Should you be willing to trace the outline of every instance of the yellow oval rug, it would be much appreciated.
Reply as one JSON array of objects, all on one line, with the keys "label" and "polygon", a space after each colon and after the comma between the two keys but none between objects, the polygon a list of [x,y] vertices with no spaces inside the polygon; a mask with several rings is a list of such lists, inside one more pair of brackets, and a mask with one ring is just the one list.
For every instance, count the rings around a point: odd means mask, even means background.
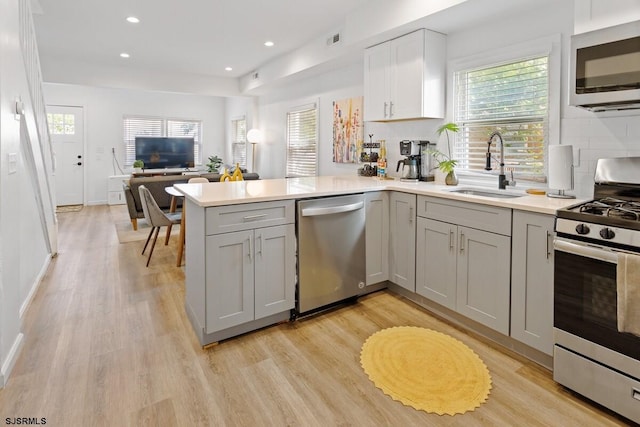
[{"label": "yellow oval rug", "polygon": [[487,399],[491,389],[491,378],[487,367],[476,353],[460,341],[445,334],[425,328],[404,326],[385,329],[372,334],[362,346],[360,362],[365,372],[374,384],[393,399],[419,410],[441,415],[446,414],[453,415],[472,411]]}]

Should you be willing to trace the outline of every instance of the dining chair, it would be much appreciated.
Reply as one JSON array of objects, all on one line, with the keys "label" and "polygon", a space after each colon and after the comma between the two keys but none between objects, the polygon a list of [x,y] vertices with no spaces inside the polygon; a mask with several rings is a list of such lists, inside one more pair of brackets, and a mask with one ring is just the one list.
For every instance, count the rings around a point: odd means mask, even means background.
[{"label": "dining chair", "polygon": [[190,178],[188,181],[188,183],[207,183],[210,181],[206,178],[202,177],[193,177],[195,178]]},{"label": "dining chair", "polygon": [[[140,197],[145,219],[152,227],[143,249],[142,254],[144,254],[153,234],[153,240],[148,257],[146,265],[148,267],[156,242],[161,226],[169,226],[175,224],[179,224],[181,221],[182,213],[171,213],[167,214],[160,209],[157,204],[151,193],[144,185],[140,185],[139,188]],[[166,240],[165,245],[168,243]]]}]

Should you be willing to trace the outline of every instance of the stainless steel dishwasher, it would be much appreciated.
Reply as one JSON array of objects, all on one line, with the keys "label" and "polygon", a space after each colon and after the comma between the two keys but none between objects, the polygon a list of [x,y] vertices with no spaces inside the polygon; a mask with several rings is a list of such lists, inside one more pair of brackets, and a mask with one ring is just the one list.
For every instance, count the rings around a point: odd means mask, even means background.
[{"label": "stainless steel dishwasher", "polygon": [[298,274],[298,291],[297,310],[298,314],[306,313],[320,308],[358,295],[363,291],[365,284],[365,219],[364,198],[362,194],[297,201]]}]

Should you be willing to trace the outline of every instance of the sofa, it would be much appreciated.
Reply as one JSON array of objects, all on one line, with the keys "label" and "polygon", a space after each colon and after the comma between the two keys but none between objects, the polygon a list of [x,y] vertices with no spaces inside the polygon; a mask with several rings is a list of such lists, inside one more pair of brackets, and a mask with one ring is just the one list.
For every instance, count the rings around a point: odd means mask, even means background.
[{"label": "sofa", "polygon": [[[181,183],[187,183],[189,179],[198,176],[207,178],[211,182],[219,182],[221,174],[215,173],[205,173],[198,175],[165,175],[132,177],[123,184],[123,188],[126,202],[133,229],[137,231],[137,220],[144,217],[144,215],[139,194],[139,186],[142,185],[149,189],[159,207],[167,212],[170,209],[171,197],[165,190],[165,188]],[[259,179],[258,173],[243,173],[244,180],[255,180]],[[182,204],[182,199],[177,200],[177,208],[181,210]]]}]

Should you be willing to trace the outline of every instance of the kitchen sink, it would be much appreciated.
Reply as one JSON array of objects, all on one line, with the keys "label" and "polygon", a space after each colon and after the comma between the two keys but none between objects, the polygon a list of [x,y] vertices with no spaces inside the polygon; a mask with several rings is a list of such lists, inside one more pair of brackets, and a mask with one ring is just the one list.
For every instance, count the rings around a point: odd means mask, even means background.
[{"label": "kitchen sink", "polygon": [[447,191],[454,193],[465,194],[483,197],[500,198],[516,198],[524,196],[524,194],[502,191],[504,190],[477,189],[470,188],[459,188],[461,189],[449,190]]}]

